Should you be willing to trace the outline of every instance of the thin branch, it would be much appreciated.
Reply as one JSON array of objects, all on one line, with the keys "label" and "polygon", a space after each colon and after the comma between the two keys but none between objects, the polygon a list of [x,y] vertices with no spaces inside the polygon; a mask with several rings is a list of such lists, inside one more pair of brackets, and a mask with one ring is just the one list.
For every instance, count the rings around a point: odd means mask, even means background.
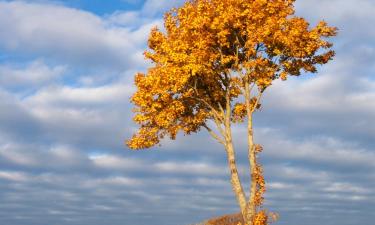
[{"label": "thin branch", "polygon": [[225,136],[225,132],[222,127],[221,124],[222,126],[222,121],[218,121],[214,116],[214,121],[215,123],[217,128],[222,135]]},{"label": "thin branch", "polygon": [[203,127],[205,127],[210,135],[220,143],[224,145],[225,147],[225,141],[221,138],[211,129],[205,124],[203,124]]},{"label": "thin branch", "polygon": [[223,116],[225,113],[225,112],[220,102],[218,102],[218,105],[220,110]]},{"label": "thin branch", "polygon": [[[225,127],[228,132],[230,129],[231,110],[230,97],[230,91],[228,88],[226,91],[226,103],[225,120]],[[231,138],[229,137],[231,136],[227,135],[226,134],[227,138]]]},{"label": "thin branch", "polygon": [[262,97],[263,92],[261,91],[259,91],[257,98],[256,96],[256,101],[254,105],[251,110],[252,114],[254,112],[257,107],[257,106],[259,103]]},{"label": "thin branch", "polygon": [[250,87],[248,86],[250,86],[247,81],[247,80],[246,78],[244,85],[245,97],[245,101],[247,112],[248,119],[250,119],[251,113],[252,112],[250,103],[251,97],[251,89],[255,86],[253,85],[252,85],[250,90]]},{"label": "thin branch", "polygon": [[205,104],[211,109],[213,120],[215,123],[217,127],[217,128],[222,135],[225,136],[225,132],[221,126],[224,122],[220,115],[218,113],[211,105],[202,99],[194,97],[189,97],[198,101],[200,101]]},{"label": "thin branch", "polygon": [[[220,121],[222,122],[221,116],[220,115],[214,107],[206,101],[204,99],[195,97],[190,97],[198,101],[200,101],[206,105],[206,106],[210,108],[213,113],[214,113],[216,118]],[[197,80],[195,80],[194,86],[193,88],[197,96],[199,96],[199,94],[197,88]]]},{"label": "thin branch", "polygon": [[[225,136],[225,132],[221,126],[224,122],[224,120],[223,115],[222,115],[209,103],[203,99],[201,98],[193,97],[189,97],[191,98],[201,102],[207,106],[211,111],[212,113],[213,119],[217,127],[217,128],[222,135]],[[195,80],[194,86],[193,88],[198,97],[199,95],[197,88],[197,80]]]}]

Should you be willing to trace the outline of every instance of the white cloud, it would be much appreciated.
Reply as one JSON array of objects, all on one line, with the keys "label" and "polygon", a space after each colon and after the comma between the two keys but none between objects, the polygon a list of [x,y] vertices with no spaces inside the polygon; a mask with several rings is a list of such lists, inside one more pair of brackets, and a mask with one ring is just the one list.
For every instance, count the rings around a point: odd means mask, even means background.
[{"label": "white cloud", "polygon": [[103,86],[95,87],[79,87],[57,86],[52,86],[41,89],[33,95],[29,96],[22,100],[21,104],[28,109],[28,111],[38,122],[43,128],[42,136],[51,138],[56,141],[73,144],[84,143],[96,148],[104,147],[109,145],[119,147],[123,145],[124,133],[131,131],[125,125],[130,123],[131,117],[129,115],[130,107],[127,102],[129,101],[129,95],[133,88],[127,84],[120,82]]},{"label": "white cloud", "polygon": [[222,175],[226,173],[227,171],[226,167],[211,165],[201,162],[202,163],[192,162],[186,162],[182,163],[172,162],[162,162],[155,165],[156,169],[162,172],[171,173],[189,174],[210,175]]},{"label": "white cloud", "polygon": [[116,12],[108,16],[107,21],[108,21],[112,24],[122,25],[125,26],[130,26],[128,27],[134,26],[134,23],[138,24],[144,24],[145,20],[145,19],[149,20],[149,18],[146,18],[142,19],[141,14],[139,11],[116,11]]},{"label": "white cloud", "polygon": [[5,179],[17,182],[27,181],[28,180],[27,176],[23,173],[19,172],[7,171],[0,171],[0,179]]},{"label": "white cloud", "polygon": [[[364,149],[357,145],[349,142],[325,137],[318,137],[314,138],[310,137],[303,140],[296,141],[284,135],[280,135],[281,131],[277,132],[268,132],[260,135],[260,141],[264,143],[265,149],[264,154],[272,158],[281,158],[287,160],[296,159],[301,161],[305,161],[317,163],[324,163],[331,166],[350,167],[363,167],[375,169],[374,165],[375,157],[375,153],[370,149]],[[272,142],[265,141],[270,138],[272,138]]]},{"label": "white cloud", "polygon": [[30,63],[24,67],[19,68],[18,66],[4,64],[0,65],[0,84],[4,87],[27,87],[36,88],[47,83],[55,80],[62,76],[62,75],[66,70],[66,66],[60,66],[50,67],[45,64],[42,60],[35,60]]},{"label": "white cloud", "polygon": [[[81,65],[95,67],[100,66],[113,69],[124,68],[139,62],[133,58],[138,57],[140,47],[143,48],[147,36],[143,34],[141,39],[138,33],[143,31],[131,31],[125,27],[117,27],[112,25],[111,22],[85,11],[69,8],[60,5],[33,3],[19,1],[3,2],[0,2],[0,37],[1,39],[0,48],[10,52],[16,53],[27,54],[31,56],[44,57],[50,59],[54,59],[74,65]],[[143,26],[148,27],[152,25],[145,24]],[[155,22],[150,21],[151,24]]]},{"label": "white cloud", "polygon": [[371,146],[371,139],[375,139],[375,91],[374,87],[375,83],[371,76],[371,71],[357,71],[358,66],[367,66],[359,61],[352,63],[348,66],[345,60],[338,59],[334,63],[333,69],[328,66],[329,73],[320,73],[315,76],[308,75],[291,79],[285,82],[277,82],[268,90],[263,99],[263,109],[256,116],[257,121],[267,126],[277,128],[292,135],[302,135],[306,134],[315,135],[325,135],[329,137],[336,137],[340,139],[350,139],[359,142],[366,142]]},{"label": "white cloud", "polygon": [[25,154],[25,152],[19,151],[15,145],[13,144],[2,144],[4,145],[0,146],[0,154],[1,158],[5,159],[9,164],[9,162],[14,163],[19,165],[28,166],[33,166],[37,165],[37,161],[34,157],[30,157],[30,155],[29,154]]},{"label": "white cloud", "polygon": [[368,194],[373,191],[370,191],[369,189],[349,183],[333,182],[335,183],[330,183],[323,189],[326,191],[336,193],[340,193],[344,192],[345,193],[350,192],[348,193],[364,194]]},{"label": "white cloud", "polygon": [[375,9],[375,4],[373,1],[369,0],[320,0],[317,5],[317,1],[311,0],[305,0],[303,1],[296,1],[296,5],[297,13],[301,15],[312,17],[319,19],[324,19],[336,24],[339,23],[341,24],[344,21],[348,21],[352,20],[360,22],[363,24],[368,20],[373,20],[373,12]]},{"label": "white cloud", "polygon": [[109,188],[114,185],[117,186],[138,186],[143,184],[141,183],[143,183],[141,179],[130,178],[122,176],[116,176],[114,177],[109,177],[101,179],[95,179],[89,180],[83,183],[82,186],[86,188],[96,188],[99,186],[105,186]]},{"label": "white cloud", "polygon": [[107,85],[95,87],[81,87],[57,86],[52,86],[41,89],[35,94],[25,99],[25,103],[32,107],[38,108],[41,106],[46,106],[57,107],[67,105],[76,106],[93,105],[97,105],[110,104],[114,102],[125,102],[130,96],[134,89],[131,85],[125,84],[119,82]]},{"label": "white cloud", "polygon": [[[341,74],[331,73],[329,74],[318,74],[317,76],[311,77],[311,75],[305,80],[300,81],[301,78],[292,79],[285,82],[278,82],[270,88],[270,92],[264,100],[267,107],[271,107],[275,110],[303,111],[317,113],[333,113],[338,112],[338,108],[342,108],[340,113],[368,113],[373,114],[372,110],[375,109],[374,89],[368,88],[375,85],[374,81],[361,76],[353,78],[354,75],[348,74]],[[365,107],[361,102],[365,101],[368,103]],[[337,61],[338,65],[342,65],[341,61]],[[362,101],[356,101],[360,99]]]},{"label": "white cloud", "polygon": [[[193,175],[204,176],[208,175],[213,176],[222,176],[228,174],[228,169],[224,166],[209,164],[205,162],[179,162],[171,161],[151,162],[147,160],[142,160],[138,158],[126,158],[122,156],[118,155],[102,154],[95,154],[88,157],[93,161],[94,165],[102,169],[108,169],[121,171],[126,172],[131,172],[133,171],[151,173],[160,173],[172,175]],[[197,184],[201,184],[204,185],[209,180],[206,178],[196,180]],[[215,180],[214,182],[219,183],[222,181]],[[183,180],[178,180],[177,184],[182,181]],[[167,180],[167,182],[171,182],[171,180]]]},{"label": "white cloud", "polygon": [[16,96],[8,92],[4,91],[0,88],[0,133],[6,137],[5,139],[9,139],[11,136],[16,137],[19,141],[34,137],[33,136],[34,132],[39,132],[39,125],[35,119],[30,113],[27,108],[22,105]]},{"label": "white cloud", "polygon": [[306,168],[290,166],[282,165],[271,165],[267,167],[269,173],[273,175],[279,179],[288,180],[289,182],[294,180],[311,182],[315,181],[316,182],[327,181],[332,179],[332,174],[329,173],[325,171],[319,170],[306,169]]},{"label": "white cloud", "polygon": [[272,190],[278,190],[276,189],[284,190],[289,189],[296,188],[293,184],[280,182],[269,182],[268,184],[267,182],[267,187],[268,187]]},{"label": "white cloud", "polygon": [[57,170],[69,168],[83,169],[92,166],[91,162],[86,155],[77,149],[68,146],[60,145],[49,146],[40,144],[33,144],[29,143],[27,144],[13,143],[8,141],[8,143],[0,143],[0,162],[8,165],[12,167],[20,168],[28,168],[50,170]]},{"label": "white cloud", "polygon": [[163,13],[168,10],[174,7],[176,7],[180,5],[185,1],[181,0],[169,1],[149,0],[146,0],[143,6],[142,13],[146,14],[147,15],[156,15],[160,13]]},{"label": "white cloud", "polygon": [[149,169],[149,168],[145,162],[139,159],[129,158],[125,158],[118,155],[98,154],[100,155],[91,155],[90,158],[96,166],[101,168],[114,170],[128,170],[126,171],[137,169],[141,169],[141,168],[145,169]]}]

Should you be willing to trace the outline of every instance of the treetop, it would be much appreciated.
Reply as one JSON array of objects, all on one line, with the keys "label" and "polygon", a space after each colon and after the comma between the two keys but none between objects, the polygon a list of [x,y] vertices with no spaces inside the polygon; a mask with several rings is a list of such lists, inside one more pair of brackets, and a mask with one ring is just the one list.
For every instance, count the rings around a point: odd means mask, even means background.
[{"label": "treetop", "polygon": [[[259,93],[264,92],[277,79],[286,80],[288,76],[298,76],[303,72],[315,73],[318,65],[326,64],[334,55],[331,43],[326,39],[336,35],[337,29],[329,26],[323,20],[312,28],[305,19],[294,15],[294,0],[189,0],[182,7],[173,9],[165,14],[164,20],[165,32],[157,28],[152,29],[148,43],[149,50],[145,51],[145,57],[153,63],[146,73],[139,73],[134,77],[137,90],[130,100],[136,105],[134,121],[140,125],[139,131],[126,143],[130,148],[137,149],[152,147],[167,135],[174,140],[179,131],[189,134],[198,131],[203,127],[207,127],[207,121],[212,120],[222,124],[223,114],[230,110],[233,123],[243,121],[246,114],[243,101],[241,97],[245,92],[247,86],[256,87]],[[252,103],[254,110],[260,107],[254,96]],[[226,107],[229,101],[230,107]]]}]

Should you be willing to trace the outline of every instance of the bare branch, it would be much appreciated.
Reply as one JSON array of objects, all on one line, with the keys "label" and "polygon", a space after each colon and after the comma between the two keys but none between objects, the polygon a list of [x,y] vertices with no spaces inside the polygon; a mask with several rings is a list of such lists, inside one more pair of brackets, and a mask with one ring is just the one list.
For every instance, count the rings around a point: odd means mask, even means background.
[{"label": "bare branch", "polygon": [[[225,132],[222,127],[221,124],[225,123],[224,122],[224,116],[220,113],[209,103],[205,100],[201,98],[193,97],[189,97],[191,98],[201,102],[205,105],[211,110],[212,114],[213,120],[215,123],[217,127],[217,128],[221,134],[221,135],[225,136]],[[193,89],[198,97],[199,95],[197,87],[197,80],[195,80]]]},{"label": "bare branch", "polygon": [[[205,100],[201,98],[194,97],[190,97],[192,98],[203,103],[204,104],[213,112],[215,117],[216,117],[216,119],[222,122],[222,120],[221,116],[217,110],[209,103]],[[196,85],[197,87],[197,80],[195,80],[194,86],[193,88],[197,96],[199,96],[199,94]]]},{"label": "bare branch", "polygon": [[225,147],[225,141],[221,138],[210,128],[205,124],[203,124],[203,127],[205,127],[210,135],[220,143],[224,145]]},{"label": "bare branch", "polygon": [[[231,112],[230,95],[230,91],[231,90],[227,89],[226,94],[226,102],[225,121],[225,125],[226,131],[230,131],[230,126]],[[228,135],[227,133],[226,137],[229,139],[230,139],[230,134]]]},{"label": "bare branch", "polygon": [[218,105],[222,115],[226,114],[225,113],[225,112],[220,102],[218,102]]},{"label": "bare branch", "polygon": [[262,97],[263,92],[261,91],[259,91],[257,98],[256,96],[256,101],[254,105],[251,110],[252,113],[256,110],[257,106],[259,103]]},{"label": "bare branch", "polygon": [[223,124],[220,120],[219,122],[214,116],[214,121],[216,125],[217,128],[221,134],[221,135],[225,136],[225,130],[223,130],[222,125]]}]

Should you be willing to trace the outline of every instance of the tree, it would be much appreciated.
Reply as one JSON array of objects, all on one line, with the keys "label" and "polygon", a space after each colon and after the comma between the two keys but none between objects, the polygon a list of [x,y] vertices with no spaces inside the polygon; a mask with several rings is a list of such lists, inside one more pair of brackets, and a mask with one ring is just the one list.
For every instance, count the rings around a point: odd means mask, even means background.
[{"label": "tree", "polygon": [[[333,45],[325,39],[336,35],[336,28],[330,27],[322,21],[312,28],[305,19],[294,15],[294,0],[189,0],[182,7],[173,9],[165,14],[164,22],[165,32],[156,28],[152,29],[148,42],[149,50],[145,52],[145,57],[154,63],[145,74],[139,73],[134,76],[137,90],[130,100],[136,105],[134,121],[140,125],[139,131],[126,144],[133,149],[142,149],[154,146],[163,138],[167,136],[174,140],[180,131],[187,135],[205,129],[218,142],[223,145],[226,150],[231,179],[231,184],[246,224],[267,224],[268,217],[262,208],[263,196],[265,188],[261,165],[257,161],[257,154],[262,151],[262,147],[254,142],[253,133],[253,115],[261,106],[260,102],[263,93],[277,79],[285,80],[290,76],[298,76],[304,72],[317,73],[317,66],[325,64],[334,57]],[[251,182],[248,199],[242,186],[238,175],[232,136],[231,124],[247,122],[248,156]]]}]

